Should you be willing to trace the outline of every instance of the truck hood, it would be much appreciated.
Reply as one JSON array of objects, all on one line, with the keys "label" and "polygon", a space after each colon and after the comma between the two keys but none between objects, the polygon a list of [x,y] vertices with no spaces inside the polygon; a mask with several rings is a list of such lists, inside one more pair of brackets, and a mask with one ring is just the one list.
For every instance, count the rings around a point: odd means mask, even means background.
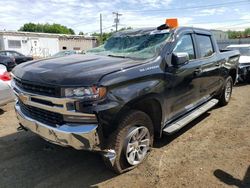
[{"label": "truck hood", "polygon": [[136,61],[131,59],[125,58],[110,57],[106,56],[91,55],[87,54],[88,55],[71,55],[63,57],[55,58],[44,59],[25,63],[19,65],[13,70],[13,74],[18,78],[23,80],[46,84],[56,85],[63,86],[89,86],[94,84],[98,84],[98,81],[104,76],[111,73],[131,67],[139,65],[143,63],[143,61]]}]

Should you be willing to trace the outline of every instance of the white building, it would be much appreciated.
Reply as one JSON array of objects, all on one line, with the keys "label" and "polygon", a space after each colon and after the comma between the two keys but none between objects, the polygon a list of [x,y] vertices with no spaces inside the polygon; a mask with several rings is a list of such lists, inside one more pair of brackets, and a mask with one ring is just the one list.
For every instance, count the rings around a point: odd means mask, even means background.
[{"label": "white building", "polygon": [[53,34],[44,33],[24,32],[2,31],[0,31],[0,50],[14,50],[19,52],[25,55],[29,55],[37,57],[47,57],[52,55],[62,50],[86,50],[94,47],[98,44],[94,37],[85,37],[81,35],[75,35]]},{"label": "white building", "polygon": [[214,36],[217,41],[226,40],[228,39],[228,33],[221,30],[211,30],[211,32],[212,32]]},{"label": "white building", "polygon": [[97,46],[97,41],[95,37],[84,37],[81,35],[73,35],[69,36],[64,35],[60,36],[59,37],[59,50],[79,50],[79,51],[83,50],[87,50]]}]

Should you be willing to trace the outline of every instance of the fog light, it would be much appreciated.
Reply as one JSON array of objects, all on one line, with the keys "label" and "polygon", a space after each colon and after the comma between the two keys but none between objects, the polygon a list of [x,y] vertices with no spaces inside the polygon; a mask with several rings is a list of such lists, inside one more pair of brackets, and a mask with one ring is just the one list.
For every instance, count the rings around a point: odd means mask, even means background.
[{"label": "fog light", "polygon": [[95,115],[93,114],[85,114],[87,115],[78,116],[68,115],[64,115],[64,120],[65,122],[80,123],[97,123],[97,119]]}]

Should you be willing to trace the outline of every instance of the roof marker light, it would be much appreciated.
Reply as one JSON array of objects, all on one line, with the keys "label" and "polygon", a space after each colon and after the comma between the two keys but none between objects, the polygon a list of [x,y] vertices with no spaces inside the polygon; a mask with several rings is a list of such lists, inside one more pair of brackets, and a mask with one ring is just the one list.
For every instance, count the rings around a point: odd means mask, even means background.
[{"label": "roof marker light", "polygon": [[178,19],[176,18],[172,18],[170,19],[166,19],[165,24],[161,25],[162,26],[157,27],[157,30],[172,29],[176,28],[177,26],[178,28]]},{"label": "roof marker light", "polygon": [[174,28],[178,27],[178,19],[176,18],[172,18],[170,19],[166,19],[166,20],[165,24],[170,28]]}]

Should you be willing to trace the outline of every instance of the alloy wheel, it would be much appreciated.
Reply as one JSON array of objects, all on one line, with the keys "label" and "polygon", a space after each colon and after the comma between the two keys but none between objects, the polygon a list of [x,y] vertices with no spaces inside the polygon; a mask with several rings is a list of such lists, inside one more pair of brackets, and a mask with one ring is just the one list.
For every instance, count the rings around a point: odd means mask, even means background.
[{"label": "alloy wheel", "polygon": [[131,129],[130,130],[127,136],[127,143],[125,148],[126,154],[126,158],[129,164],[132,165],[137,165],[143,161],[147,154],[150,148],[150,135],[149,131],[146,127],[142,126],[138,127],[134,127]]},{"label": "alloy wheel", "polygon": [[229,81],[226,83],[225,94],[225,100],[228,102],[230,99],[232,92],[232,85],[231,81]]}]

